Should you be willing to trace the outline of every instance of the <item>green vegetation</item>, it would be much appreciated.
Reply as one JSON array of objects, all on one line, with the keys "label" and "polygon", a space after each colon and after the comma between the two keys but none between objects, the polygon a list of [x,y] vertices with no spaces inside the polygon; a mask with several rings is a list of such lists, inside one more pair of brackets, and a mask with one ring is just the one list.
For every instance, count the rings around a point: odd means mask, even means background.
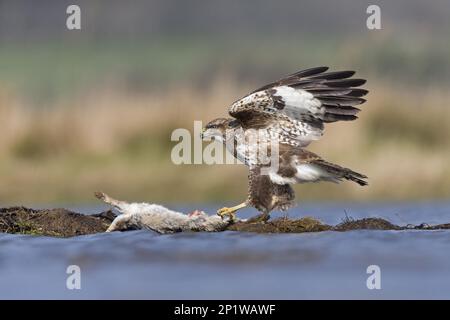
[{"label": "green vegetation", "polygon": [[447,62],[450,55],[450,43],[419,34],[412,38],[388,35],[370,34],[368,38],[354,35],[349,39],[341,35],[314,37],[300,35],[296,37],[250,36],[244,40],[239,38],[168,37],[116,43],[112,42],[75,42],[19,43],[4,45],[0,51],[0,83],[8,88],[19,91],[32,104],[45,105],[49,100],[74,98],[77,94],[95,91],[98,87],[117,86],[136,92],[167,88],[167,85],[182,85],[186,83],[204,84],[217,74],[236,75],[243,80],[260,83],[265,81],[300,68],[322,64],[343,68],[352,67],[374,78],[411,85],[441,85],[450,81],[450,67]]},{"label": "green vegetation", "polygon": [[303,36],[296,39],[254,38],[253,42],[224,39],[178,38],[153,39],[147,42],[114,43],[7,44],[0,51],[0,200],[4,204],[28,204],[62,202],[93,202],[92,192],[99,189],[129,199],[159,202],[238,202],[246,196],[246,168],[242,166],[174,165],[170,158],[171,148],[176,144],[169,139],[173,129],[182,127],[192,130],[194,120],[206,121],[219,116],[225,116],[229,104],[257,86],[300,68],[328,63],[333,69],[355,68],[360,76],[368,79],[369,96],[358,121],[329,125],[321,142],[311,144],[311,149],[329,160],[369,175],[369,187],[361,188],[348,184],[324,184],[296,186],[299,200],[340,200],[449,198],[450,185],[449,153],[450,117],[448,85],[450,68],[444,61],[450,56],[450,45],[431,38],[416,36],[415,41],[386,36],[371,39],[334,37],[316,39]]}]

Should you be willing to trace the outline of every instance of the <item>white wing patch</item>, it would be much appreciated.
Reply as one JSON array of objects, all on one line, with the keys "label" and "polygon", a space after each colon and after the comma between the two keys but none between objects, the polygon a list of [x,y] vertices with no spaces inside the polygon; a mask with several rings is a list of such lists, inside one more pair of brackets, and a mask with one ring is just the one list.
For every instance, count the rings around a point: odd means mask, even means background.
[{"label": "white wing patch", "polygon": [[323,108],[321,102],[313,96],[313,94],[301,89],[296,89],[291,87],[285,86],[282,86],[274,88],[275,92],[274,96],[279,96],[282,100],[285,105],[283,112],[287,115],[296,119],[302,118],[300,116],[306,114],[310,114],[321,117],[325,112],[325,108]]},{"label": "white wing patch", "polygon": [[[321,138],[323,134],[323,126],[321,120],[325,113],[325,108],[319,99],[315,98],[313,94],[305,90],[286,86],[279,86],[270,89],[258,91],[247,96],[239,100],[232,104],[229,110],[230,114],[238,119],[240,112],[252,111],[261,115],[272,115],[274,120],[265,128],[272,139],[277,138],[280,143],[301,147],[305,147],[313,141]],[[318,125],[313,122],[318,121]]]}]

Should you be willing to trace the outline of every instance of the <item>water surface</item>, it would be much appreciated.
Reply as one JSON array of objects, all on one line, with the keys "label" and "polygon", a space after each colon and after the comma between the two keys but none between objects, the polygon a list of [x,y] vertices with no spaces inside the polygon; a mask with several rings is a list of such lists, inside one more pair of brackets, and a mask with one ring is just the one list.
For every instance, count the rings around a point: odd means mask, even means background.
[{"label": "water surface", "polygon": [[[233,232],[211,233],[189,233],[162,235],[147,231],[119,232],[78,237],[66,239],[0,234],[0,298],[62,298],[66,299],[95,298],[207,299],[234,298],[275,299],[334,298],[450,298],[450,231],[409,231],[373,231],[329,232],[301,234],[254,234]],[[450,202],[425,202],[421,203],[322,204],[305,204],[290,211],[290,217],[307,215],[316,217],[329,224],[339,223],[346,215],[356,218],[381,217],[400,225],[427,223],[450,223]],[[68,290],[66,286],[66,267],[77,264],[81,269],[81,290]],[[378,265],[381,269],[381,290],[369,290],[366,285],[367,275],[366,270],[369,265]],[[80,207],[76,211],[95,212],[103,208]],[[177,208],[187,212],[199,206],[181,206]],[[253,213],[245,209],[240,215],[245,217]],[[217,208],[210,206],[209,213]]]}]

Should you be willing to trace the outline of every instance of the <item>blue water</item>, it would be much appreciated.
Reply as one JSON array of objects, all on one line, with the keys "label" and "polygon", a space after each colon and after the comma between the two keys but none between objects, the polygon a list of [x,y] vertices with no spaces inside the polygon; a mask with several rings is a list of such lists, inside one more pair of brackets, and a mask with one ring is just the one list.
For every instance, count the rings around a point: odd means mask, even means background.
[{"label": "blue water", "polygon": [[[187,233],[171,235],[160,235],[147,231],[120,232],[77,237],[66,239],[0,234],[0,298],[58,298],[69,299],[92,298],[211,299],[242,298],[264,299],[353,298],[450,298],[450,231],[412,231],[375,231],[327,232],[303,234],[269,234],[265,235],[233,232],[211,233]],[[346,215],[356,218],[381,217],[398,224],[450,223],[450,202],[429,202],[425,203],[317,204],[304,204],[290,211],[290,217],[309,215],[331,224],[339,223]],[[81,269],[81,290],[68,290],[66,286],[66,267],[77,264]],[[378,265],[381,270],[381,290],[369,290],[366,285],[367,275],[366,270],[369,265]],[[94,212],[105,208],[74,207],[77,211]],[[185,206],[180,208],[187,212],[199,206]],[[244,210],[240,215],[245,217],[251,214],[251,210]],[[209,207],[209,213],[217,207]]]}]

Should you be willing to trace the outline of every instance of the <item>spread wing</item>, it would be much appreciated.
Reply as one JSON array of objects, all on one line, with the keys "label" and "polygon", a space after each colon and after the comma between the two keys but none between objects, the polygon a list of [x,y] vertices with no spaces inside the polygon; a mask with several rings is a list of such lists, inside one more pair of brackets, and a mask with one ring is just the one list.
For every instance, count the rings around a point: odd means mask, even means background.
[{"label": "spread wing", "polygon": [[324,123],[339,121],[348,121],[357,119],[356,114],[361,110],[354,106],[364,103],[366,99],[361,98],[369,92],[364,89],[356,88],[366,83],[364,79],[351,78],[355,72],[349,71],[326,72],[329,67],[316,67],[295,73],[282,79],[259,88],[248,95],[232,104],[229,109],[229,114],[238,120],[244,128],[267,129],[276,133],[280,139],[280,142],[302,147],[307,146],[311,141],[319,139],[323,135]]}]

